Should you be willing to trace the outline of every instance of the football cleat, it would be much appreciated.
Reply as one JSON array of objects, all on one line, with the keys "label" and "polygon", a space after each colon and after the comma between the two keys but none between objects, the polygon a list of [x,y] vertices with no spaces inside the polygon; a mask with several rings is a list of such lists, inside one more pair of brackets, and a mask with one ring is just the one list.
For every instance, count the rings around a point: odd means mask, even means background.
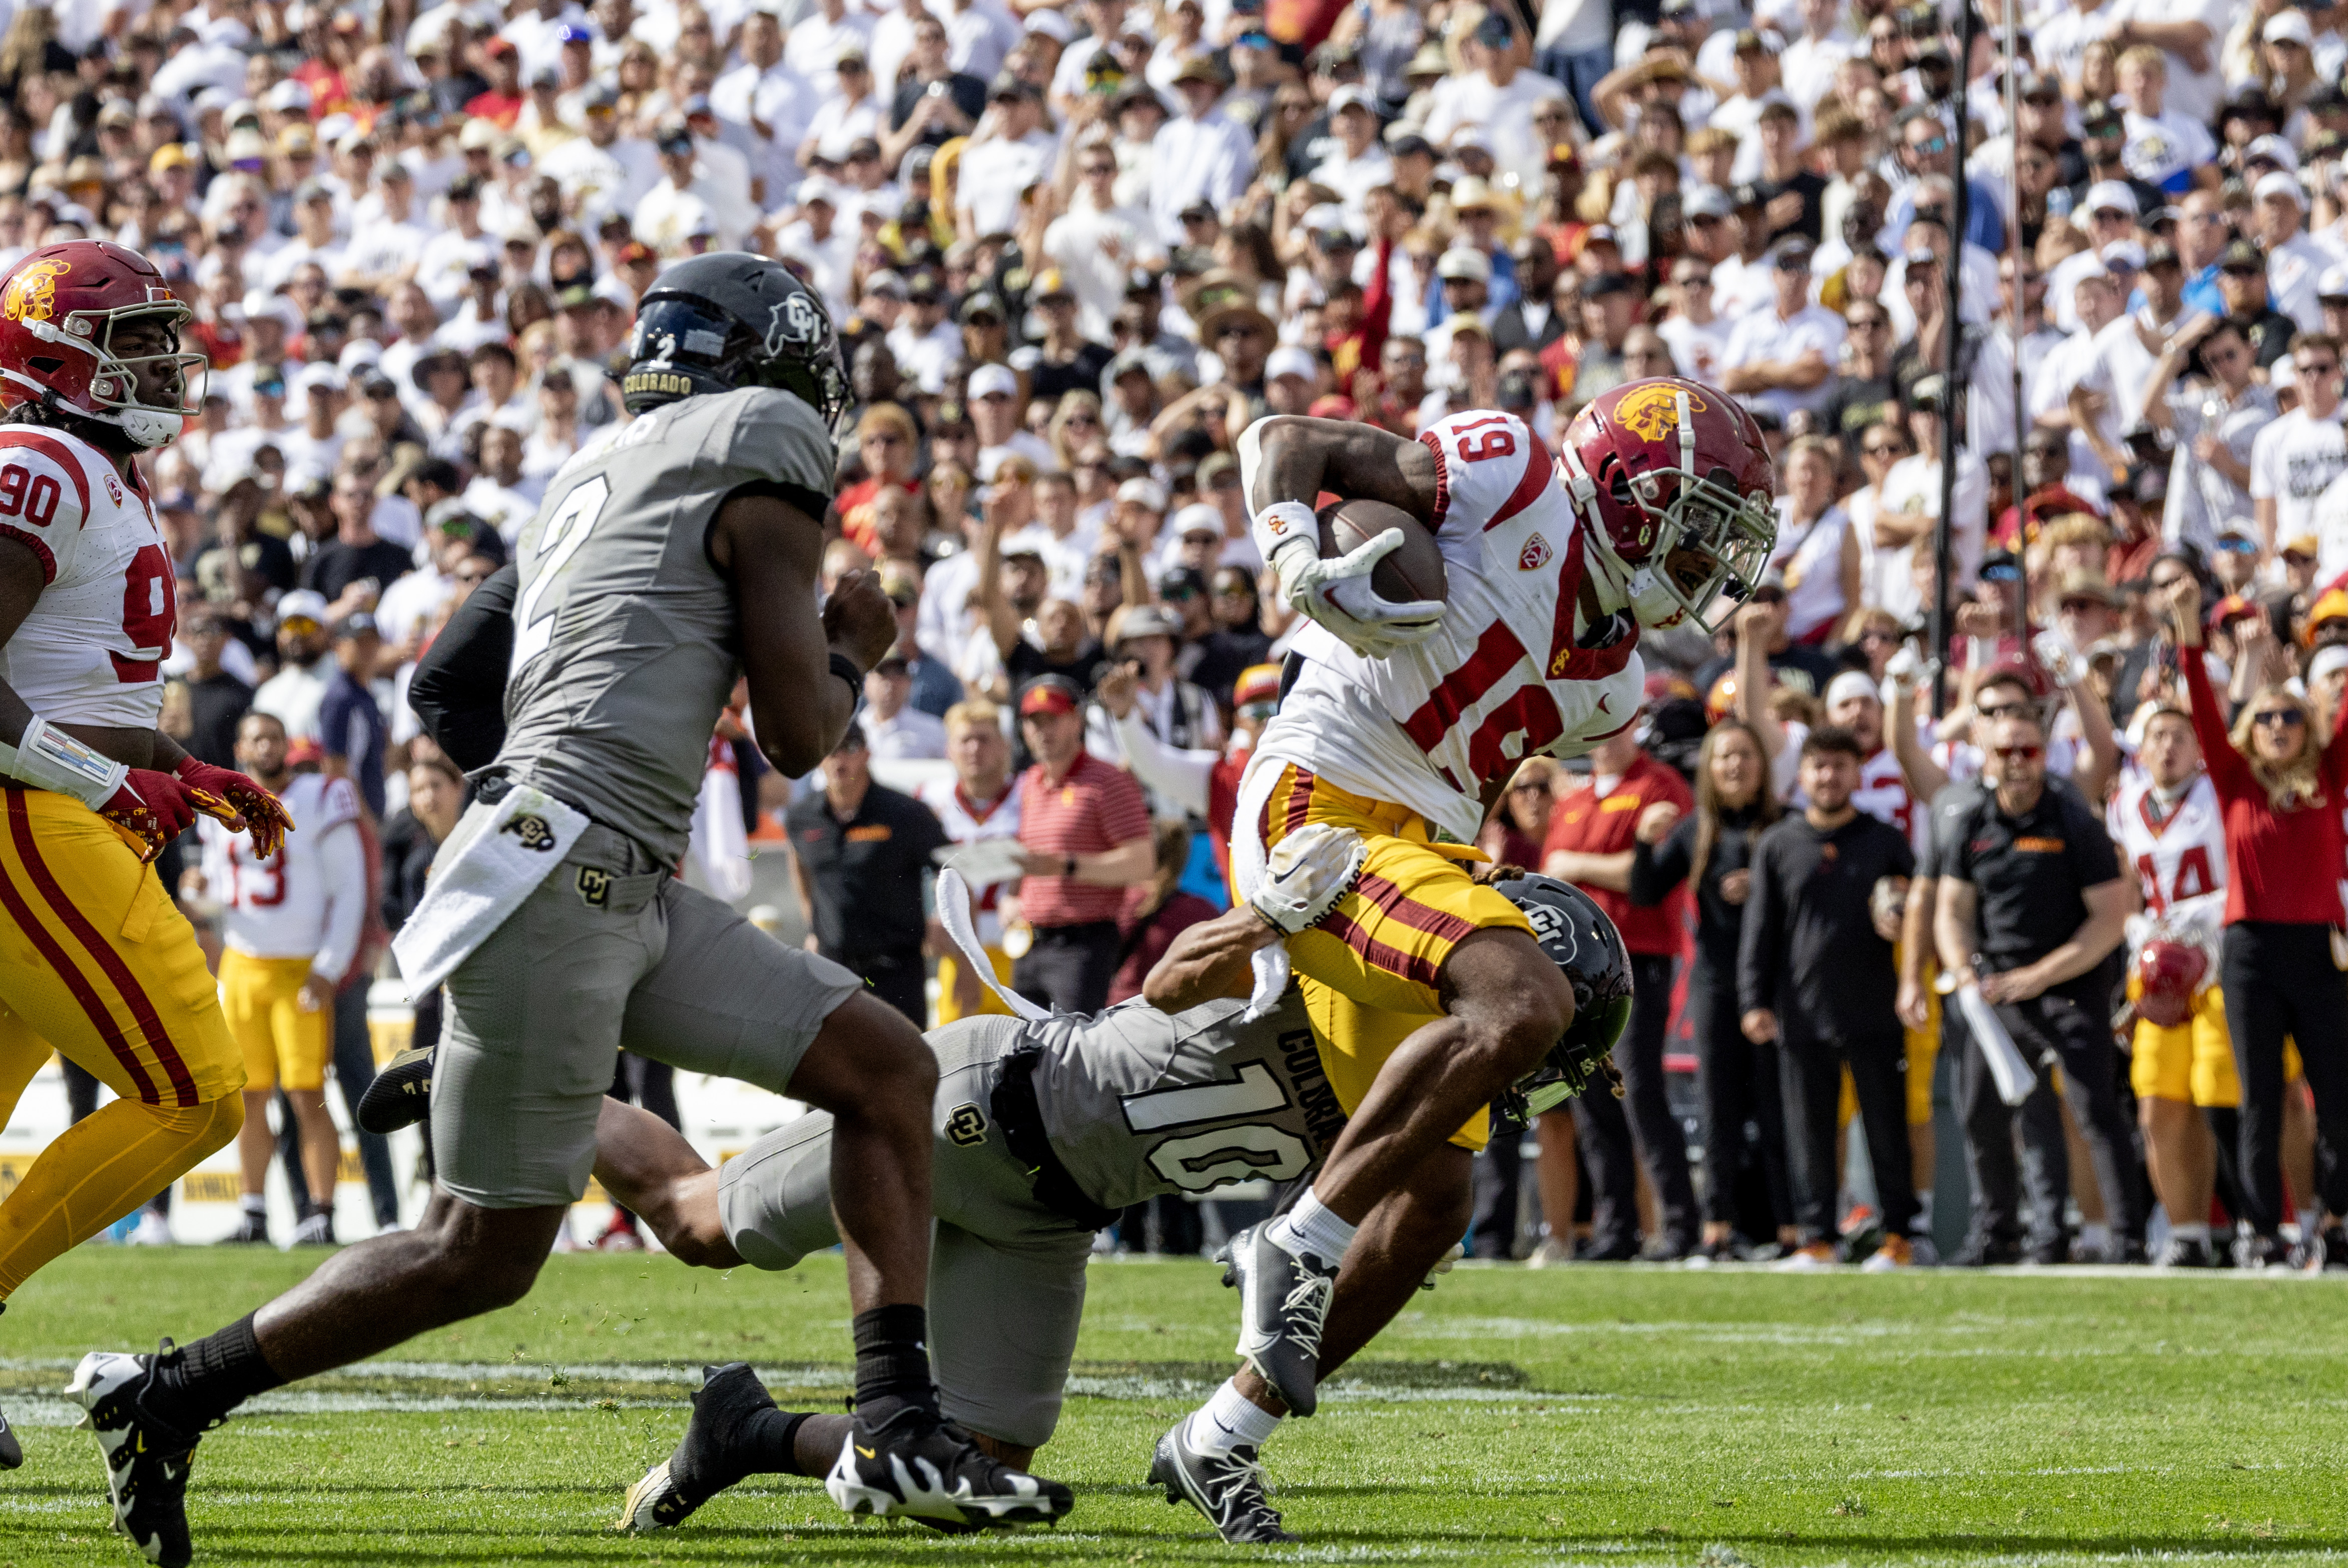
[{"label": "football cleat", "polygon": [[242,1213],[238,1228],[221,1240],[224,1245],[272,1245],[265,1214],[247,1210]]},{"label": "football cleat", "polygon": [[1318,1351],[1336,1279],[1336,1266],[1312,1255],[1298,1255],[1270,1239],[1271,1222],[1261,1222],[1231,1235],[1220,1259],[1226,1264],[1222,1283],[1241,1290],[1242,1325],[1236,1352],[1272,1385],[1292,1414],[1309,1418],[1315,1410]]},{"label": "football cleat", "polygon": [[1820,1239],[1805,1244],[1774,1263],[1771,1267],[1779,1272],[1816,1272],[1833,1268],[1838,1262],[1837,1249],[1833,1243]]},{"label": "football cleat", "polygon": [[355,1114],[361,1130],[382,1136],[421,1121],[429,1113],[433,1068],[433,1050],[427,1047],[407,1049],[396,1054],[376,1075],[362,1095]]},{"label": "football cleat", "polygon": [[1003,1465],[980,1450],[966,1430],[921,1407],[906,1405],[878,1427],[869,1428],[860,1410],[824,1484],[834,1503],[850,1513],[905,1517],[984,1527],[1055,1522],[1068,1512],[1074,1501],[1069,1488]]},{"label": "football cleat", "polygon": [[679,1526],[707,1500],[753,1473],[749,1452],[741,1440],[745,1426],[758,1413],[777,1407],[747,1361],[704,1368],[701,1386],[692,1394],[692,1412],[685,1433],[672,1454],[630,1488],[616,1529],[637,1532]]},{"label": "football cleat", "polygon": [[323,1205],[308,1204],[294,1232],[293,1245],[298,1247],[317,1246],[333,1247],[338,1245],[335,1231],[332,1210]]},{"label": "football cleat", "polygon": [[15,1430],[4,1414],[0,1414],[0,1469],[14,1470],[21,1467],[24,1461],[24,1455]]},{"label": "football cleat", "polygon": [[2181,1237],[2172,1235],[2167,1243],[2155,1266],[2167,1269],[2214,1269],[2218,1265],[2209,1242],[2200,1237]]},{"label": "football cleat", "polygon": [[1302,1538],[1285,1530],[1281,1516],[1269,1501],[1256,1446],[1242,1444],[1221,1455],[1202,1451],[1187,1441],[1188,1416],[1158,1440],[1148,1483],[1163,1487],[1169,1505],[1188,1501],[1201,1512],[1225,1542],[1253,1544],[1292,1542]]},{"label": "football cleat", "polygon": [[93,1351],[80,1361],[65,1396],[88,1411],[80,1426],[95,1435],[107,1468],[115,1532],[125,1535],[148,1561],[170,1568],[180,1568],[191,1561],[191,1547],[185,1511],[185,1491],[198,1434],[183,1432],[154,1419],[141,1407],[140,1397],[151,1384],[156,1367],[177,1352],[167,1337],[153,1356]]},{"label": "football cleat", "polygon": [[2237,1266],[2245,1269],[2282,1268],[2290,1266],[2290,1248],[2279,1235],[2253,1234],[2238,1238],[2234,1248]]},{"label": "football cleat", "polygon": [[1907,1237],[1900,1235],[1886,1235],[1879,1247],[1867,1257],[1860,1266],[1862,1273],[1879,1273],[1911,1268],[1916,1266],[1912,1247]]}]

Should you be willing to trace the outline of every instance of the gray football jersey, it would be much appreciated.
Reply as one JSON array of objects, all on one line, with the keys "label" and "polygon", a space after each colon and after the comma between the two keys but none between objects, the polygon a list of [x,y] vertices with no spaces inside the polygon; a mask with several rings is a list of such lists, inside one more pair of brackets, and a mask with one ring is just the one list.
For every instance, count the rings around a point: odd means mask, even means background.
[{"label": "gray football jersey", "polygon": [[716,719],[737,678],[738,639],[731,587],[708,559],[706,538],[724,499],[744,486],[769,486],[819,517],[833,490],[835,447],[816,412],[798,397],[769,388],[689,397],[639,417],[611,443],[562,468],[519,539],[513,652],[505,698],[509,731],[497,765],[587,813],[672,866],[684,855]]},{"label": "gray football jersey", "polygon": [[1344,1126],[1344,1116],[1325,1077],[1298,987],[1292,986],[1278,1009],[1254,1023],[1241,1023],[1244,1000],[1219,1000],[1171,1016],[1136,1001],[1112,1008],[1092,1020],[1057,1019],[1027,1026],[1027,1037],[1045,1050],[1033,1079],[1045,1130],[1071,1176],[1096,1202],[1112,1209],[1177,1191],[1196,1194],[1256,1177],[1281,1182],[1315,1167]]}]

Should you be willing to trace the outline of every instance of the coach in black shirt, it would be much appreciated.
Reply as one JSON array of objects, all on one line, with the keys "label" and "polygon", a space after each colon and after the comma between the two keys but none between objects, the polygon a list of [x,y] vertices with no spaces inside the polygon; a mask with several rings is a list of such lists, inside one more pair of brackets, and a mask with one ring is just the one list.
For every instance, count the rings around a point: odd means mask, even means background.
[{"label": "coach in black shirt", "polygon": [[1910,877],[1915,860],[1903,833],[1851,805],[1862,760],[1859,741],[1847,728],[1826,726],[1811,731],[1801,746],[1798,779],[1809,803],[1805,814],[1783,818],[1759,835],[1737,958],[1743,1031],[1755,1044],[1776,1041],[1801,1249],[1788,1263],[1812,1266],[1834,1261],[1837,1117],[1842,1070],[1848,1063],[1858,1094],[1887,1236],[1881,1267],[1911,1262],[1908,1235],[1916,1215],[1908,1134],[1903,1040],[1894,1009],[1898,979],[1890,943],[1879,931],[1870,908],[1879,882]]},{"label": "coach in black shirt", "polygon": [[852,723],[825,764],[825,790],[791,805],[786,819],[800,893],[812,926],[806,946],[862,975],[873,990],[920,1027],[926,1027],[923,874],[932,866],[932,854],[950,843],[935,815],[913,798],[871,782],[868,744],[860,723]]},{"label": "coach in black shirt", "polygon": [[[1989,729],[1983,793],[1968,812],[1935,815],[1935,830],[1948,830],[1937,856],[1935,938],[1941,965],[1959,987],[1976,981],[2024,1057],[2041,1071],[2051,1054],[2061,1065],[2065,1094],[2094,1163],[2123,1261],[2142,1261],[2146,1203],[2137,1185],[2132,1138],[2116,1093],[2116,1051],[2108,1023],[2112,980],[2105,961],[2119,945],[2134,898],[2100,817],[2077,796],[2045,783],[2045,732],[2036,717],[2025,712],[2001,716]],[[2010,1248],[2019,1233],[2009,1110],[1998,1100],[1977,1043],[1966,1061],[1966,1120],[1987,1249]],[[2048,1245],[2049,1261],[2067,1256],[2067,1247]]]}]

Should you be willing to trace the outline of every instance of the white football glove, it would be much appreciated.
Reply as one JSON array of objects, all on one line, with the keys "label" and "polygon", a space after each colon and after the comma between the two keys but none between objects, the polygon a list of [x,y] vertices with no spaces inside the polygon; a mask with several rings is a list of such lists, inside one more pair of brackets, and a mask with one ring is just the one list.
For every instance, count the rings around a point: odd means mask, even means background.
[{"label": "white football glove", "polygon": [[1354,829],[1310,823],[1285,836],[1268,855],[1265,873],[1249,903],[1266,923],[1284,935],[1294,935],[1314,926],[1355,885],[1365,857],[1365,847]]},{"label": "white football glove", "polygon": [[1254,527],[1256,541],[1279,577],[1281,599],[1294,610],[1325,627],[1355,651],[1368,658],[1383,658],[1429,639],[1439,626],[1446,608],[1442,600],[1389,601],[1376,594],[1369,579],[1377,563],[1405,542],[1400,529],[1389,529],[1340,559],[1323,559],[1319,556],[1317,526],[1301,503],[1282,503],[1258,515]]},{"label": "white football glove", "polygon": [[1455,1242],[1442,1257],[1438,1259],[1418,1286],[1420,1290],[1430,1291],[1436,1288],[1438,1278],[1451,1272],[1456,1263],[1465,1256],[1464,1245]]}]

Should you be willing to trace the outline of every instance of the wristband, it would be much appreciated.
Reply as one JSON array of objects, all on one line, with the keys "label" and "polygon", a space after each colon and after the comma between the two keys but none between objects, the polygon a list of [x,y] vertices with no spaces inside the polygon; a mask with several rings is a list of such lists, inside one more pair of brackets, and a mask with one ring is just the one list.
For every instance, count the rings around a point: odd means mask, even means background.
[{"label": "wristband", "polygon": [[1320,559],[1318,523],[1313,509],[1301,502],[1284,501],[1272,504],[1255,514],[1251,526],[1252,538],[1264,560],[1269,564],[1283,549],[1301,544],[1306,547],[1313,559]]},{"label": "wristband", "polygon": [[834,650],[829,652],[829,672],[843,680],[850,686],[852,694],[859,698],[862,695],[863,671],[845,654]]},{"label": "wristband", "polygon": [[1077,861],[1076,856],[1072,855],[1065,858],[1063,876],[1072,880],[1077,874]]},{"label": "wristband", "polygon": [[126,764],[109,760],[54,726],[36,712],[27,723],[18,743],[13,747],[0,743],[0,771],[28,785],[68,795],[97,810],[121,788],[129,770]]}]

